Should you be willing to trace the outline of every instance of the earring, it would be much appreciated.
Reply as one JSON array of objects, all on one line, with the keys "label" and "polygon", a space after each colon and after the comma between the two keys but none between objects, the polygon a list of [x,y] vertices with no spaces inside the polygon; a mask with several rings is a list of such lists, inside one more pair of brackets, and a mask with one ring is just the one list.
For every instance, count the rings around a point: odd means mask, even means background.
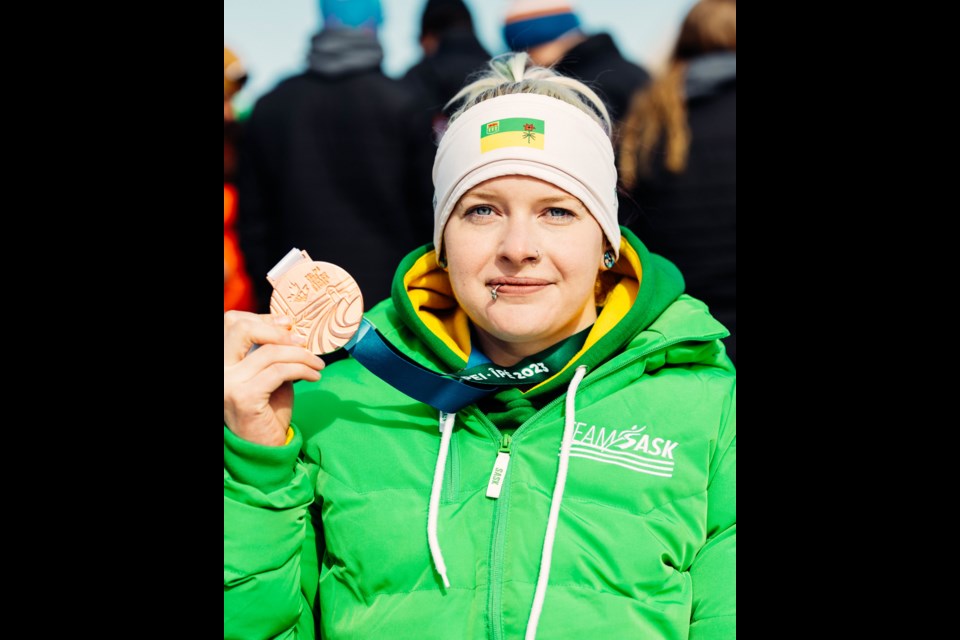
[{"label": "earring", "polygon": [[607,250],[603,256],[603,265],[608,269],[612,268],[616,262],[614,254],[612,250]]},{"label": "earring", "polygon": [[440,256],[437,260],[437,261],[439,265],[442,269],[446,269],[448,265],[447,260],[445,256]]}]

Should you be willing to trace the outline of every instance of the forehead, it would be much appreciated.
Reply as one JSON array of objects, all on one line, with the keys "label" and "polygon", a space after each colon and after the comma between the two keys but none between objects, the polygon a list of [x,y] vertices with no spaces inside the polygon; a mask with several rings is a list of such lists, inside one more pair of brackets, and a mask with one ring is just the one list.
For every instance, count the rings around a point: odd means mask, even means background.
[{"label": "forehead", "polygon": [[583,206],[577,198],[566,191],[555,185],[540,179],[528,176],[515,175],[497,177],[477,184],[466,192],[461,199],[494,196],[502,198],[506,197],[570,199]]}]

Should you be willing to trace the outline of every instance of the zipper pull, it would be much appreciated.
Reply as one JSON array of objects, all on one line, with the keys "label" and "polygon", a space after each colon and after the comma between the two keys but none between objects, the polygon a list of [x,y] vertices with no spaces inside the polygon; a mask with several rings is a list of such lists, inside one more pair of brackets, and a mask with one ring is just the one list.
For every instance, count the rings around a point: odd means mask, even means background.
[{"label": "zipper pull", "polygon": [[493,468],[490,477],[486,493],[486,497],[495,499],[499,498],[509,462],[510,458],[510,446],[511,436],[505,433]]}]

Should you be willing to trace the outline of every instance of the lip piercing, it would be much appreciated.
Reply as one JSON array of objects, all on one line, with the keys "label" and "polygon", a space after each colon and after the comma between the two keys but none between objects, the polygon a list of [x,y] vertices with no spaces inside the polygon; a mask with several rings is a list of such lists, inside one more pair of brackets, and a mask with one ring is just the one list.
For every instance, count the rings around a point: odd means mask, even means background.
[{"label": "lip piercing", "polygon": [[492,300],[496,300],[498,296],[497,289],[502,286],[504,286],[502,284],[498,284],[491,288],[491,296]]}]

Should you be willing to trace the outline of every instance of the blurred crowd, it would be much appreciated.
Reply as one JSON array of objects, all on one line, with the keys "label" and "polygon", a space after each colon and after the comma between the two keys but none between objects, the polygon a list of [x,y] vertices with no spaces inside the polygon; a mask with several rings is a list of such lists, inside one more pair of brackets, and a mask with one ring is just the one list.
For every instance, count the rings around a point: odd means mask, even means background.
[{"label": "blurred crowd", "polygon": [[[469,7],[461,0],[427,0],[420,17],[419,41],[423,57],[397,80],[382,72],[383,50],[377,33],[383,19],[379,0],[318,0],[323,23],[311,38],[305,71],[285,79],[257,100],[249,116],[238,122],[231,101],[247,80],[246,65],[226,45],[224,49],[224,308],[268,313],[272,290],[265,274],[293,247],[307,251],[313,259],[340,265],[358,282],[367,309],[389,296],[397,263],[414,247],[432,242],[433,212],[432,168],[437,141],[457,103],[451,101],[471,76],[484,69],[491,56],[477,38]],[[687,13],[667,64],[656,74],[624,56],[610,34],[586,31],[572,3],[553,0],[513,0],[504,14],[502,36],[509,50],[527,52],[535,62],[586,83],[602,98],[615,122],[614,140],[620,175],[620,222],[634,231],[649,249],[675,262],[685,277],[687,293],[703,300],[732,333],[725,341],[731,359],[736,363],[736,0],[699,0]]]}]

